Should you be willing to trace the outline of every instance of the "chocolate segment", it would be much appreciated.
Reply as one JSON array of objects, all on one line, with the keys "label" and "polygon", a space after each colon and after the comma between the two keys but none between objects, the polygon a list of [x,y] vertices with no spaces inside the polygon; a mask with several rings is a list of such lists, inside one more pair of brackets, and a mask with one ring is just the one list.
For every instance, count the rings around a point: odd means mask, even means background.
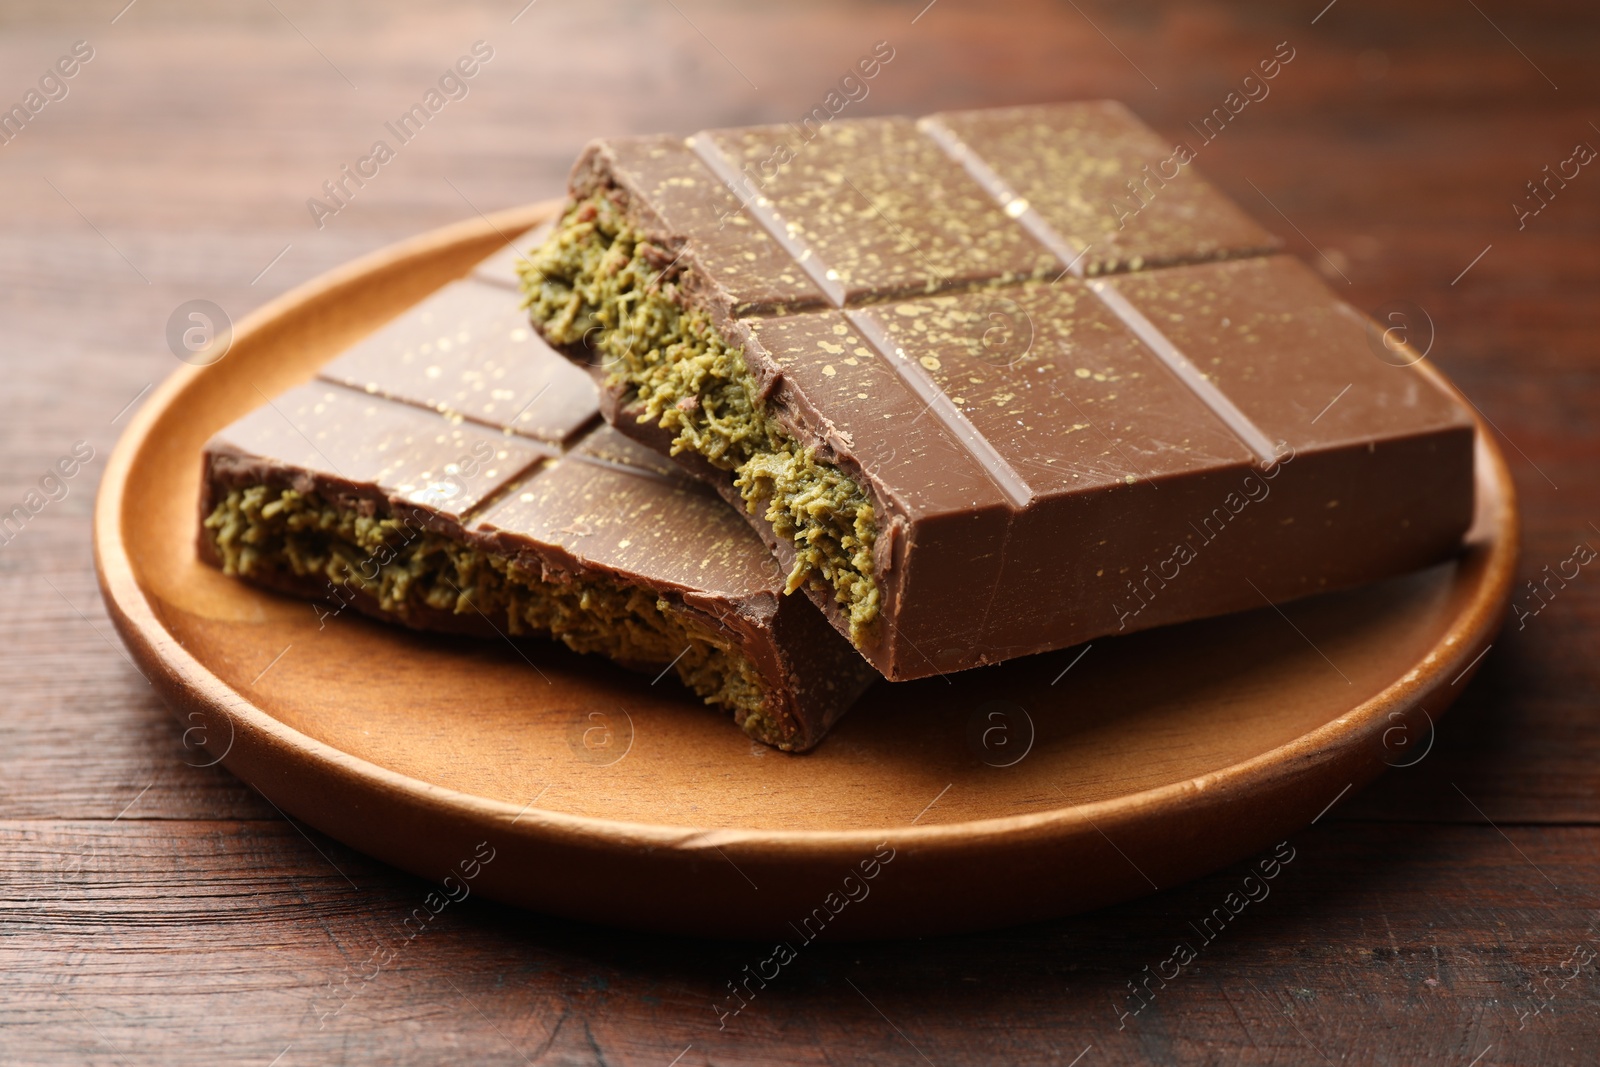
[{"label": "chocolate segment", "polygon": [[[702,133],[690,142],[710,170],[740,194],[751,216],[771,233],[836,306],[892,295],[929,292],[976,283],[1056,274],[1060,268],[1045,246],[1014,224],[986,190],[909,120],[892,118],[830,124],[819,129],[814,140],[797,151],[782,149],[793,135],[788,127],[758,127]],[[679,230],[691,240],[701,235],[694,230]],[[613,148],[620,162],[629,153]]]},{"label": "chocolate segment", "polygon": [[440,412],[560,445],[597,417],[593,387],[586,375],[566,361],[550,361],[547,347],[504,291],[474,282],[457,282],[445,287],[401,318],[374,333],[324,369],[318,377],[366,392],[405,400]]},{"label": "chocolate segment", "polygon": [[[630,199],[642,207],[632,221],[664,249],[672,247],[687,276],[704,279],[713,287],[737,287],[738,296],[731,304],[733,313],[744,314],[826,305],[827,301],[804,264],[789,254],[782,237],[763,227],[718,176],[707,170],[688,142],[672,137],[648,137],[605,143],[579,161],[571,182],[579,196],[611,181],[613,175],[627,175],[639,184],[630,190]],[[685,234],[704,235],[703,239],[674,247],[673,237]]]},{"label": "chocolate segment", "polygon": [[1092,275],[1276,250],[1280,242],[1193,172],[1193,151],[1163,141],[1116,101],[1102,101],[1076,105],[993,109],[941,113],[921,120],[921,128],[973,174],[1005,209],[1079,274]]},{"label": "chocolate segment", "polygon": [[495,639],[542,633],[652,675],[669,672],[760,740],[796,752],[813,746],[877,675],[808,602],[782,595],[783,575],[748,525],[711,492],[671,463],[598,421],[595,392],[586,375],[532,334],[512,292],[491,283],[468,281],[448,286],[326,367],[317,381],[291,390],[219,433],[205,449],[200,557],[256,585],[311,598],[323,620],[347,606],[413,628],[464,633]]},{"label": "chocolate segment", "polygon": [[[803,588],[883,675],[896,681],[972,667],[1115,633],[1215,614],[1381,578],[1453,553],[1472,515],[1472,420],[1463,406],[1416,370],[1374,359],[1364,320],[1192,170],[1118,104],[1087,103],[829,124],[819,128],[762,127],[695,134],[684,149],[667,138],[619,139],[592,144],[575,168],[570,209],[521,272],[534,325],[565,352],[598,368],[607,384],[603,412],[621,431],[674,457],[740,508],[789,571],[788,589]],[[751,224],[730,225],[728,197]]]}]

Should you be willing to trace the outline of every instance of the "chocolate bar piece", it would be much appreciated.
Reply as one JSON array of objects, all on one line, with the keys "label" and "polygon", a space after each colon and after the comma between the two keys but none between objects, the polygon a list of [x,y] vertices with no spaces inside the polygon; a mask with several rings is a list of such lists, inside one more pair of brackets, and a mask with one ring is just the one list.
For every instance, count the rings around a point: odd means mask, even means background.
[{"label": "chocolate bar piece", "polygon": [[317,380],[293,389],[219,433],[205,449],[200,557],[256,585],[314,599],[320,618],[350,605],[367,614],[420,629],[498,636],[548,633],[579,652],[597,653],[652,675],[670,670],[706,702],[728,710],[751,737],[795,752],[813,747],[876,675],[808,602],[782,596],[783,573],[749,527],[707,488],[599,420],[593,383],[534,334],[510,289],[474,280],[449,285],[323,369]]},{"label": "chocolate bar piece", "polygon": [[621,431],[675,457],[741,509],[788,570],[787,589],[804,588],[872,664],[893,681],[963,669],[1117,633],[1273,603],[1421,567],[1455,552],[1472,514],[1473,421],[1461,403],[1416,368],[1374,358],[1375,328],[1193,171],[1191,150],[1166,145],[1118,104],[1092,103],[704,132],[691,138],[621,138],[593,143],[575,165],[566,213],[521,269],[533,323],[547,339],[603,375],[603,412]]}]

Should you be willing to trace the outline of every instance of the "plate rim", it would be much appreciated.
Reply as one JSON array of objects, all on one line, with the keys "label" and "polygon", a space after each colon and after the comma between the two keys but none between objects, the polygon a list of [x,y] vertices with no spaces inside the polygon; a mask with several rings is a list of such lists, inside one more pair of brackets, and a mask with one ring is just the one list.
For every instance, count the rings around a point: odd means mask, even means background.
[{"label": "plate rim", "polygon": [[[1417,368],[1463,402],[1475,422],[1475,484],[1492,487],[1500,505],[1488,513],[1487,528],[1459,564],[1471,570],[1476,591],[1412,668],[1378,692],[1330,721],[1262,753],[1191,778],[1107,798],[1031,812],[926,825],[889,825],[868,829],[786,829],[700,826],[610,819],[515,805],[429,782],[376,764],[288,726],[217,676],[166,628],[139,580],[122,533],[128,483],[135,461],[151,445],[158,420],[212,367],[179,366],[135,413],[111,452],[97,492],[93,518],[94,559],[99,585],[114,625],[148,681],[156,682],[169,708],[191,700],[229,723],[235,734],[247,730],[321,773],[354,776],[372,788],[523,837],[599,849],[665,849],[691,856],[715,845],[775,860],[852,854],[892,833],[897,844],[923,851],[968,851],[976,841],[1015,846],[1071,835],[1088,825],[1122,822],[1204,793],[1210,801],[1242,800],[1317,763],[1334,762],[1371,739],[1373,726],[1394,711],[1409,711],[1453,672],[1470,677],[1506,616],[1521,538],[1517,493],[1505,458],[1476,408],[1431,364],[1419,361]],[[559,211],[561,200],[549,200],[463,220],[384,246],[305,281],[249,313],[234,328],[233,344],[262,333],[333,290],[392,267],[500,236],[509,242]]]}]

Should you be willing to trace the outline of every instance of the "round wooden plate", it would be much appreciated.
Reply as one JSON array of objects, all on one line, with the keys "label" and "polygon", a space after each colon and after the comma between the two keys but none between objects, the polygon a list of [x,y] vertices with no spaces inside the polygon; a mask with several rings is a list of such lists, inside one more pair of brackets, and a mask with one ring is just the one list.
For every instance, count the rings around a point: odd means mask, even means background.
[{"label": "round wooden plate", "polygon": [[284,295],[239,323],[228,355],[209,367],[181,367],[140,410],[110,460],[97,502],[95,538],[100,581],[113,619],[136,659],[177,714],[185,735],[287,812],[362,851],[463,892],[606,924],[698,935],[779,938],[904,936],[992,927],[1088,909],[1175,884],[1272,845],[1384,768],[1414,759],[1498,627],[1509,599],[1518,535],[1512,486],[1502,456],[1479,426],[1477,522],[1458,560],[1362,590],[1114,640],[950,677],[873,689],[814,754],[792,757],[757,745],[682,690],[549,644],[509,647],[413,634],[346,613],[321,625],[308,604],[256,591],[197,562],[194,546],[201,446],[213,432],[299,381],[348,345],[551,214],[546,203],[448,227],[378,252]]}]

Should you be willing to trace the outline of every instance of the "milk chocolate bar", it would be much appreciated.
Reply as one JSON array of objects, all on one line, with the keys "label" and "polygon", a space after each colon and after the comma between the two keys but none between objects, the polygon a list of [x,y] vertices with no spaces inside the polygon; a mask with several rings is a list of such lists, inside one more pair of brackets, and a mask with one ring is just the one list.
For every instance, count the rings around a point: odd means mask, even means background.
[{"label": "milk chocolate bar", "polygon": [[605,383],[602,410],[619,430],[679,460],[743,512],[788,571],[786,589],[804,589],[872,664],[894,681],[958,670],[1132,630],[1284,601],[1432,564],[1456,550],[1472,513],[1473,420],[1457,399],[1416,368],[1375,357],[1376,328],[1193,171],[1191,151],[1164,143],[1116,103],[1088,103],[702,132],[690,138],[632,137],[594,142],[576,163],[564,216],[521,269],[532,322],[551,343],[595,368]]},{"label": "milk chocolate bar", "polygon": [[205,448],[199,550],[204,560],[256,585],[311,599],[323,621],[347,607],[406,626],[498,638],[538,633],[652,675],[670,672],[708,703],[728,710],[751,737],[795,752],[812,747],[877,675],[808,602],[782,596],[783,574],[755,534],[716,495],[658,455],[617,433],[598,418],[595,390],[587,375],[548,347],[531,329],[513,291],[474,280],[451,284],[324,368],[315,381],[291,390],[222,431]]}]

